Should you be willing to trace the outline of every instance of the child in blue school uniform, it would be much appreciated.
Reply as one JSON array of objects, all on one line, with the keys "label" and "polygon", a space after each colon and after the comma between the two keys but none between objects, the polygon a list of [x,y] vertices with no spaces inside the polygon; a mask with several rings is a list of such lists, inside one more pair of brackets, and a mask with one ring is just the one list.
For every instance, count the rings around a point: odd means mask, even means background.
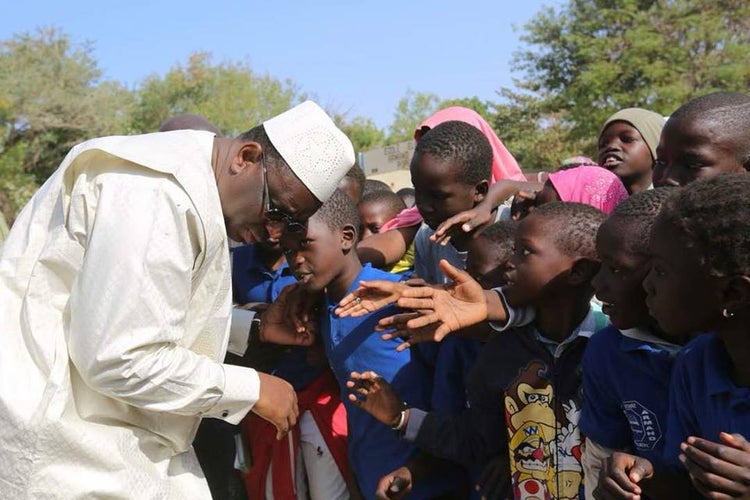
[{"label": "child in blue school uniform", "polygon": [[[685,347],[675,363],[672,375],[664,459],[687,474],[693,486],[701,495],[716,498],[745,497],[750,493],[750,402],[750,339],[747,332],[750,322],[750,177],[745,174],[724,174],[691,183],[666,202],[653,227],[649,248],[653,265],[644,283],[649,309],[663,330],[672,334],[687,334],[699,331],[715,332],[699,336]],[[617,465],[626,475],[611,491],[621,493],[620,498],[641,494],[640,480],[661,474],[648,460],[626,456],[618,457]]]},{"label": "child in blue school uniform", "polygon": [[597,297],[602,303],[602,311],[608,315],[612,324],[594,335],[589,341],[583,358],[584,403],[580,423],[581,431],[587,438],[583,457],[587,497],[591,499],[598,480],[602,461],[616,451],[628,451],[648,459],[656,465],[660,465],[665,439],[670,375],[674,359],[685,339],[667,338],[649,314],[643,282],[650,268],[648,252],[649,233],[663,202],[675,191],[664,188],[637,193],[621,203],[599,228],[596,241],[597,251],[602,264],[599,272],[592,281]]},{"label": "child in blue school uniform", "polygon": [[[373,279],[397,281],[402,277],[361,264],[355,249],[359,224],[358,213],[350,199],[338,189],[309,221],[306,234],[299,236],[288,234],[282,239],[288,261],[297,278],[309,292],[325,291],[325,309],[321,312],[320,332],[329,362],[343,392],[351,372],[372,368],[379,370],[385,378],[397,388],[407,404],[428,407],[432,389],[432,381],[429,371],[420,358],[410,351],[396,352],[397,341],[383,341],[374,328],[380,318],[395,312],[395,308],[387,308],[379,312],[356,318],[339,318],[332,313],[340,299],[359,285],[359,281]],[[348,441],[349,462],[364,498],[374,498],[378,481],[385,473],[401,466],[412,458],[416,450],[415,446],[399,439],[391,429],[383,426],[366,412],[342,398],[346,405],[349,432]],[[414,491],[413,498],[433,498],[450,490],[455,479],[450,474],[432,478]]]},{"label": "child in blue school uniform", "polygon": [[[606,318],[593,312],[589,304],[594,292],[589,282],[599,269],[594,236],[605,215],[591,206],[575,203],[552,202],[539,207],[520,223],[515,235],[515,249],[504,290],[507,302],[513,307],[528,305],[536,307],[536,318],[532,324],[493,336],[483,348],[467,382],[469,408],[458,416],[443,415],[414,407],[400,411],[406,421],[403,437],[431,454],[469,466],[488,465],[493,469],[493,490],[486,493],[490,498],[578,498],[582,487],[581,444],[578,421],[581,405],[580,364],[588,337],[606,324]],[[375,371],[353,374],[350,383],[353,393],[349,399],[384,423],[393,421],[397,415],[399,396]],[[384,478],[403,491],[421,482],[407,470],[399,469]]]}]

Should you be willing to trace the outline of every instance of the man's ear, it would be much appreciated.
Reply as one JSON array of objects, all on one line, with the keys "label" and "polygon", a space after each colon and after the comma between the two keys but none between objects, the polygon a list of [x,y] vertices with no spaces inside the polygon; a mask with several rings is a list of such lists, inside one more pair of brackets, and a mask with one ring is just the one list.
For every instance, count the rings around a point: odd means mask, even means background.
[{"label": "man's ear", "polygon": [[589,283],[598,272],[600,268],[600,261],[584,257],[579,257],[574,261],[568,278],[571,284],[575,286],[581,285]]},{"label": "man's ear", "polygon": [[726,282],[722,290],[722,307],[729,313],[737,313],[737,312],[750,309],[750,277],[742,275],[738,275],[725,278]]},{"label": "man's ear", "polygon": [[351,224],[347,224],[342,228],[341,233],[341,241],[342,249],[344,253],[348,253],[351,249],[355,247],[358,237],[358,232],[356,228]]},{"label": "man's ear", "polygon": [[261,161],[263,153],[263,148],[258,142],[252,141],[243,143],[235,156],[234,160],[231,164],[230,169],[232,173],[239,173],[250,166],[259,164]]},{"label": "man's ear", "polygon": [[487,180],[483,180],[475,185],[474,192],[474,203],[477,204],[483,201],[487,194],[489,189],[489,183]]}]

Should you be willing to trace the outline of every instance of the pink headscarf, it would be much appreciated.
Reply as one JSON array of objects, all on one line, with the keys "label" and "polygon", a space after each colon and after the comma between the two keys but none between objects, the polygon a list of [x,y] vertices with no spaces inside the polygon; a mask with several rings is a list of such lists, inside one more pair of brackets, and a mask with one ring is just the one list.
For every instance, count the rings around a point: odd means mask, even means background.
[{"label": "pink headscarf", "polygon": [[559,195],[561,200],[567,202],[577,202],[587,204],[596,208],[607,214],[611,213],[617,205],[628,197],[628,192],[618,177],[610,171],[598,166],[581,166],[548,174],[548,178]]},{"label": "pink headscarf", "polygon": [[449,121],[459,121],[467,123],[479,129],[488,140],[493,152],[493,159],[491,171],[491,184],[501,179],[507,179],[521,181],[527,181],[513,156],[506,148],[487,121],[476,112],[468,108],[457,106],[452,106],[436,112],[421,123],[414,133],[415,141],[420,139],[423,127],[433,128],[442,123]]},{"label": "pink headscarf", "polygon": [[[501,179],[508,179],[522,181],[527,181],[515,159],[495,133],[491,126],[476,111],[460,106],[452,106],[436,112],[421,123],[415,131],[414,137],[417,142],[423,133],[423,128],[433,128],[442,123],[449,121],[459,121],[467,123],[479,129],[488,140],[493,152],[490,185]],[[422,218],[416,206],[404,210],[381,228],[381,232],[393,229],[413,226],[422,222]]]}]

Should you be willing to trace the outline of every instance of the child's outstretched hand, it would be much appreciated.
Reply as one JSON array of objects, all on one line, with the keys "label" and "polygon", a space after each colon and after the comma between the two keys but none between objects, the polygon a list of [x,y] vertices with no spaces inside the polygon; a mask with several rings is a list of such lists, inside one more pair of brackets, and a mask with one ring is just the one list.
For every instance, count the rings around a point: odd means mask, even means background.
[{"label": "child's outstretched hand", "polygon": [[718,443],[692,436],[680,445],[682,452],[679,458],[686,468],[689,474],[694,487],[704,496],[717,499],[742,498],[750,498],[750,443],[741,435],[722,432],[719,436],[721,443]]},{"label": "child's outstretched hand", "polygon": [[[384,318],[379,321],[378,329],[395,329],[399,332],[383,335],[385,339],[400,337],[406,339],[406,345],[399,346],[400,350],[412,344],[430,340],[439,342],[450,333],[478,323],[487,318],[487,304],[484,291],[479,283],[472,278],[469,274],[454,267],[443,259],[439,266],[452,283],[446,286],[436,287],[411,287],[403,292],[397,302],[398,307],[410,309],[419,313],[413,317],[398,315]],[[408,319],[404,324],[404,319]]]},{"label": "child's outstretched hand", "polygon": [[410,470],[406,467],[402,467],[382,477],[379,481],[375,495],[375,498],[379,500],[397,499],[404,498],[412,489],[412,475]]},{"label": "child's outstretched hand", "polygon": [[638,483],[653,476],[653,465],[647,459],[621,452],[616,452],[603,461],[598,484],[593,494],[595,499],[602,500],[619,499],[640,500],[642,491]]},{"label": "child's outstretched hand", "polygon": [[346,386],[351,392],[348,397],[351,402],[369,413],[383,424],[393,427],[399,423],[404,404],[388,382],[373,371],[368,371],[363,373],[352,372]]},{"label": "child's outstretched hand", "polygon": [[402,282],[393,282],[384,280],[362,281],[357,289],[343,298],[334,312],[340,317],[359,317],[376,311],[394,303],[401,297],[403,292],[411,287],[417,287],[426,286],[426,283],[420,279],[412,279]]}]

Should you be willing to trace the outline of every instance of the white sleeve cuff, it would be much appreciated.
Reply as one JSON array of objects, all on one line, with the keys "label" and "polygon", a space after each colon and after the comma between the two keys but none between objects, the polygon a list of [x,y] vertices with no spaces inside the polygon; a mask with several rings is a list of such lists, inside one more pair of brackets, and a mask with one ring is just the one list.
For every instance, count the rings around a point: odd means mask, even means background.
[{"label": "white sleeve cuff", "polygon": [[489,323],[492,328],[499,332],[507,331],[508,329],[527,325],[534,321],[535,317],[535,310],[529,306],[518,308],[513,308],[508,304],[501,287],[492,289],[497,292],[507,312],[508,316],[506,323],[491,322]]},{"label": "white sleeve cuff", "polygon": [[224,389],[221,397],[211,409],[202,415],[206,417],[218,418],[235,425],[239,423],[252,408],[259,398],[260,388],[260,381],[256,371],[245,367],[223,364],[224,376]]},{"label": "white sleeve cuff", "polygon": [[249,336],[251,323],[257,312],[247,310],[234,308],[232,311],[230,331],[229,341],[227,351],[241,357],[245,354],[249,345]]}]

